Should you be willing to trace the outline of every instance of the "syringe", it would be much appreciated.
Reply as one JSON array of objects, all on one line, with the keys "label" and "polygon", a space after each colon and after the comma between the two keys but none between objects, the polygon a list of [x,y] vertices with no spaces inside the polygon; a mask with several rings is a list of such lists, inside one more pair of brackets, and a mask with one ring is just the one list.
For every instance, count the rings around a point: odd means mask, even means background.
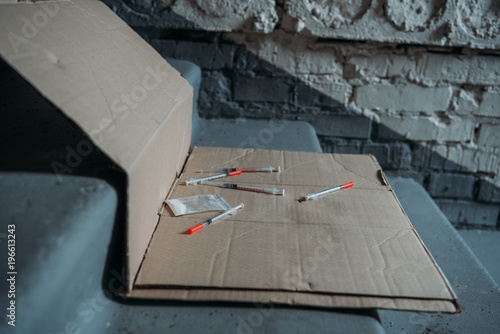
[{"label": "syringe", "polygon": [[281,170],[280,166],[276,167],[274,167],[270,166],[271,167],[246,168],[218,168],[202,169],[201,168],[200,173],[204,173],[223,172],[230,172],[238,170],[241,170],[243,173],[248,172],[280,172]]},{"label": "syringe", "polygon": [[339,186],[315,193],[311,193],[306,196],[305,199],[308,200],[312,200],[324,195],[327,194],[334,192],[338,190],[344,189],[353,186],[353,182],[350,182]]},{"label": "syringe", "polygon": [[194,227],[188,229],[188,233],[191,234],[209,225],[215,221],[220,219],[230,214],[235,214],[238,209],[244,207],[244,206],[243,202],[241,204],[226,211],[218,215],[213,218],[209,219],[202,223]]},{"label": "syringe", "polygon": [[216,186],[233,189],[243,190],[263,193],[267,193],[275,195],[285,195],[285,189],[281,190],[273,188],[268,188],[253,186],[244,185],[229,183],[214,181],[202,181],[201,183],[203,184]]},{"label": "syringe", "polygon": [[237,175],[241,174],[241,170],[237,170],[235,171],[229,172],[227,173],[214,175],[201,178],[197,178],[195,179],[191,178],[190,180],[186,181],[185,180],[186,185],[197,185],[199,182],[211,180],[225,177]]}]

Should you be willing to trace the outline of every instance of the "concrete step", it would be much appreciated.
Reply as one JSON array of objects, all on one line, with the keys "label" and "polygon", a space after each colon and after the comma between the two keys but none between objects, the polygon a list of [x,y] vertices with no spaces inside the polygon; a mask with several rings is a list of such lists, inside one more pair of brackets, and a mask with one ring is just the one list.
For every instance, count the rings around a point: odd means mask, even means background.
[{"label": "concrete step", "polygon": [[[16,245],[16,323],[15,327],[8,326],[4,320],[0,324],[0,333],[95,333],[104,332],[107,322],[112,321],[111,307],[103,307],[111,302],[103,293],[101,283],[117,206],[117,196],[115,190],[105,182],[99,179],[73,176],[65,176],[61,182],[55,174],[23,173],[6,173],[0,172],[0,219],[2,230],[0,235],[5,238],[8,225],[15,225]],[[8,291],[6,279],[1,279],[0,284],[0,291],[4,292]],[[1,293],[0,299],[1,305],[8,305],[7,293]],[[7,263],[7,251],[0,253],[2,263]],[[0,245],[7,250],[7,239],[1,238]]]},{"label": "concrete step", "polygon": [[387,333],[493,333],[498,332],[500,308],[500,289],[455,229],[450,223],[423,187],[413,180],[399,177],[391,177],[389,181],[409,218],[425,244],[449,281],[456,294],[463,311],[462,316],[442,314],[431,314],[395,311],[379,311],[380,316]]},{"label": "concrete step", "polygon": [[201,81],[201,69],[193,63],[187,61],[169,58],[165,59],[186,78],[193,88],[193,95],[192,140],[191,147],[200,146],[236,147],[262,149],[288,150],[318,152],[322,151],[314,128],[307,122],[283,120],[230,119],[203,119],[199,117],[197,110],[197,102]]},{"label": "concrete step", "polygon": [[459,234],[464,240],[481,263],[496,282],[500,285],[500,231],[470,230],[458,230]]},{"label": "concrete step", "polygon": [[282,150],[291,151],[322,152],[315,130],[309,123],[300,121],[276,120],[229,119],[200,119],[198,127],[193,129],[192,146],[204,146],[227,147]]}]

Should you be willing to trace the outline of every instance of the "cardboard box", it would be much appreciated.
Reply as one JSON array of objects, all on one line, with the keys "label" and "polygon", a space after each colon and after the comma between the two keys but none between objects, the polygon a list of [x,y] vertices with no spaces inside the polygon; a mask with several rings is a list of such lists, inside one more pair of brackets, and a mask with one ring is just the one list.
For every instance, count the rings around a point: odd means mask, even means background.
[{"label": "cardboard box", "polygon": [[[374,157],[366,155],[340,155],[243,149],[197,148],[189,154],[191,127],[192,88],[172,67],[110,10],[98,1],[85,1],[1,4],[0,51],[2,58],[73,122],[127,174],[127,265],[129,284],[125,297],[132,298],[258,302],[334,307],[382,308],[457,313],[459,309],[455,295],[446,279],[413,228]],[[177,198],[197,194],[222,194],[232,206],[244,202],[246,207],[236,214],[194,235],[188,235],[185,230],[215,214],[203,213],[174,218],[163,203],[166,198]],[[204,186],[184,186],[182,181],[199,175],[199,168],[280,165],[283,172],[245,174],[233,178],[237,183],[263,185],[287,189],[284,197]],[[338,185],[353,180],[355,187],[309,202],[297,201],[306,194]]]}]

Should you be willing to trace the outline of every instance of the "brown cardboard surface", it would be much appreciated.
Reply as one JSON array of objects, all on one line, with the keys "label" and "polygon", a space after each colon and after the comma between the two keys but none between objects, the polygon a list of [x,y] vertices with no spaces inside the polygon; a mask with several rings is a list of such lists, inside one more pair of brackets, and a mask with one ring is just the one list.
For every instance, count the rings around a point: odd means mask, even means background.
[{"label": "brown cardboard surface", "polygon": [[86,0],[82,1],[51,1],[32,3],[0,3],[0,49],[1,57],[88,135],[90,139],[128,174],[128,202],[127,215],[128,251],[127,266],[131,276],[135,276],[156,224],[162,203],[185,159],[190,145],[192,89],[184,78],[175,70],[151,47],[109,9],[99,1]]},{"label": "brown cardboard surface", "polygon": [[[136,281],[133,296],[151,297],[150,289],[167,298],[199,300],[269,301],[273,293],[282,292],[288,304],[347,307],[372,307],[452,312],[457,311],[455,296],[448,283],[416,233],[374,158],[367,155],[341,155],[244,149],[197,148],[191,153],[183,172],[169,196],[175,198],[203,194],[221,194],[233,206],[242,202],[246,205],[237,215],[226,218],[193,235],[187,235],[187,229],[213,216],[214,212],[174,217],[168,209],[164,209]],[[204,175],[197,172],[200,168],[281,165],[282,173],[248,173],[224,179],[241,184],[269,186],[286,189],[285,197],[201,185],[185,186],[183,180]],[[298,202],[304,195],[345,183],[353,181],[354,187],[307,202]]]}]

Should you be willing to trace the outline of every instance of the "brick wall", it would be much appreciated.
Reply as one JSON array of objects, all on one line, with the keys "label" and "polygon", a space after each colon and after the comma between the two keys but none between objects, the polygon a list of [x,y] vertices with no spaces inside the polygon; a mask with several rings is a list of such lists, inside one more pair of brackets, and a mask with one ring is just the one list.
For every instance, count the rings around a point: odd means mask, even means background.
[{"label": "brick wall", "polygon": [[[192,61],[202,68],[203,78],[198,106],[201,117],[236,117],[293,119],[307,121],[315,127],[325,152],[374,154],[386,172],[414,178],[424,186],[453,224],[458,227],[497,228],[500,223],[500,53],[496,45],[484,43],[475,48],[452,45],[448,46],[425,45],[411,40],[405,43],[345,40],[298,33],[283,26],[262,32],[254,27],[248,31],[232,32],[223,25],[209,29],[229,32],[211,32],[181,17],[170,9],[153,5],[140,7],[129,1],[124,3],[108,1],[109,5],[152,44],[165,57]],[[210,21],[205,15],[203,25]]]}]

